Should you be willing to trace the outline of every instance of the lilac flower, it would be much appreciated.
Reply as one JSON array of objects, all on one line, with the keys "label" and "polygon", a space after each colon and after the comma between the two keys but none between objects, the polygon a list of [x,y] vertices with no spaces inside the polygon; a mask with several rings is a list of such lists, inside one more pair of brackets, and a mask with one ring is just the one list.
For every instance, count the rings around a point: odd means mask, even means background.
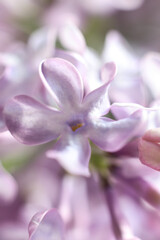
[{"label": "lilac flower", "polygon": [[126,144],[132,136],[137,136],[137,131],[141,123],[142,117],[141,110],[136,111],[133,115],[119,121],[114,121],[106,117],[101,117],[108,113],[110,108],[108,97],[108,87],[115,74],[115,65],[111,63],[106,64],[102,69],[101,74],[102,78],[108,77],[108,81],[103,85],[90,93],[84,97],[83,83],[79,73],[71,63],[61,59],[56,58],[54,59],[48,59],[43,61],[40,66],[40,75],[45,86],[52,96],[57,105],[57,109],[42,104],[31,97],[23,95],[17,96],[12,99],[5,105],[4,116],[8,129],[15,138],[22,143],[30,145],[35,145],[44,143],[55,139],[60,136],[60,138],[55,145],[53,150],[48,154],[56,159],[68,170],[73,173],[88,175],[88,164],[91,152],[88,138],[92,140],[97,146],[106,151],[116,151]]},{"label": "lilac flower", "polygon": [[[6,127],[4,121],[2,112],[6,100],[10,97],[15,96],[19,94],[36,94],[38,98],[42,98],[45,99],[47,94],[41,92],[44,92],[44,88],[40,83],[37,69],[40,63],[44,58],[51,57],[53,54],[56,41],[58,37],[63,40],[62,45],[75,50],[82,52],[85,48],[85,41],[83,36],[79,29],[73,24],[61,23],[61,27],[56,25],[51,29],[47,27],[41,28],[32,33],[28,40],[27,44],[20,42],[16,42],[9,47],[6,52],[0,54],[0,80],[1,84],[0,95],[0,132],[6,131]],[[65,36],[69,34],[73,40],[74,38],[74,45],[70,46],[69,47],[68,38]]]},{"label": "lilac flower", "polygon": [[112,30],[106,34],[104,46],[103,51],[103,60],[108,61],[114,61],[116,64],[118,71],[117,75],[111,86],[110,93],[111,100],[114,102],[126,102],[137,103],[143,105],[147,104],[146,103],[146,98],[144,84],[142,80],[142,78],[140,66],[140,57],[136,55],[134,50],[127,41],[118,31]]},{"label": "lilac flower", "polygon": [[80,27],[80,23],[83,21],[82,17],[77,9],[68,6],[66,3],[64,5],[61,1],[56,3],[52,3],[49,8],[44,11],[44,16],[42,17],[42,21],[43,21],[46,28],[50,30],[54,36],[54,42],[55,44],[57,39],[58,39],[64,48],[69,49],[73,51],[78,52],[82,54],[85,49],[86,43],[85,44],[85,39],[79,28]]},{"label": "lilac flower", "polygon": [[[56,51],[54,56],[63,58],[69,61],[78,67],[83,76],[86,80],[84,81],[85,93],[88,93],[101,86],[105,83],[101,80],[99,76],[99,70],[102,64],[112,61],[115,62],[117,69],[117,74],[111,84],[109,92],[110,97],[112,102],[124,102],[137,103],[143,105],[147,105],[149,97],[145,90],[145,85],[143,81],[143,77],[141,69],[141,59],[135,54],[133,50],[129,44],[121,34],[117,31],[111,29],[106,35],[103,49],[100,56],[95,50],[88,47],[86,47],[84,52],[82,56],[83,62],[83,69],[81,64],[77,64],[73,58],[76,58],[75,53],[72,52]],[[143,64],[143,70],[145,73],[145,75],[151,75],[149,68]],[[85,70],[85,75],[83,74]]]}]

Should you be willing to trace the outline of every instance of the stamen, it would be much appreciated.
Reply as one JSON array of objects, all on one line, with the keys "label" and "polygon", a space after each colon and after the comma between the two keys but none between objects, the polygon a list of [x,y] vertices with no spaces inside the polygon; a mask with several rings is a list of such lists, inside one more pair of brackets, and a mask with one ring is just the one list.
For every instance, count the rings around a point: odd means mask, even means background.
[{"label": "stamen", "polygon": [[71,126],[72,131],[76,131],[76,130],[84,125],[83,123],[78,123],[75,125]]}]

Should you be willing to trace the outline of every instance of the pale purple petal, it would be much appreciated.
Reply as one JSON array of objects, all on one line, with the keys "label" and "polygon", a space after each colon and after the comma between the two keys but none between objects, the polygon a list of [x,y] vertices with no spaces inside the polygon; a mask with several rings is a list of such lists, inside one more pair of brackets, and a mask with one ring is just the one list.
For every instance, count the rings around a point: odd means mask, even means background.
[{"label": "pale purple petal", "polygon": [[114,61],[117,67],[117,75],[114,81],[112,82],[110,92],[110,96],[113,102],[132,102],[136,103],[145,104],[146,96],[145,96],[143,83],[141,78],[139,75],[139,63],[138,59],[134,54],[133,50],[132,50],[127,42],[119,32],[115,31],[110,31],[106,36],[105,44],[103,53],[103,57],[105,61]]},{"label": "pale purple petal", "polygon": [[24,95],[20,95],[8,101],[5,107],[4,111],[4,115],[7,127],[11,133],[16,139],[22,143],[30,145],[42,144],[43,143],[48,142],[58,137],[61,131],[61,127],[59,125],[59,117],[60,113],[48,108],[32,98]]},{"label": "pale purple petal", "polygon": [[108,83],[112,81],[116,74],[116,66],[114,62],[109,62],[105,63],[101,70],[101,79],[103,83]]},{"label": "pale purple petal", "polygon": [[75,52],[67,51],[56,49],[54,52],[54,57],[59,58],[65,59],[66,60],[72,63],[78,70],[81,75],[83,82],[85,90],[85,93],[88,86],[88,80],[90,79],[87,79],[87,65],[85,60],[83,56]]},{"label": "pale purple petal", "polygon": [[51,240],[55,239],[58,240],[64,240],[64,226],[61,218],[59,214],[56,209],[53,209],[46,211],[43,213],[39,213],[35,214],[31,221],[29,225],[29,236],[30,236],[29,240],[38,240],[42,239]]},{"label": "pale purple petal", "polygon": [[72,108],[81,102],[82,102],[83,94],[83,86],[81,77],[79,73],[75,67],[69,62],[63,59],[57,58],[51,58],[43,61],[40,66],[40,75],[45,86],[55,99],[58,105],[61,109],[65,110],[68,108]]},{"label": "pale purple petal", "polygon": [[118,119],[120,119],[125,118],[129,116],[138,110],[141,110],[139,109],[143,110],[145,109],[144,107],[138,104],[134,103],[116,103],[112,104],[110,109],[113,115]]},{"label": "pale purple petal", "polygon": [[160,128],[154,128],[156,129],[152,129],[148,130],[140,140],[139,143],[139,157],[141,162],[146,165],[156,170],[160,171]]},{"label": "pale purple petal", "polygon": [[95,116],[97,117],[102,116],[109,112],[110,104],[109,100],[108,93],[109,84],[107,83],[89,93],[84,99],[83,104],[84,111],[86,108],[86,111],[90,112],[90,115]]},{"label": "pale purple petal", "polygon": [[112,30],[106,35],[106,37],[103,52],[103,58],[105,62],[110,61],[114,61],[117,67],[118,71],[118,75],[123,72],[128,73],[128,72],[134,74],[137,72],[138,67],[138,63],[137,58],[136,58],[132,49],[128,43],[125,39],[118,31]]},{"label": "pale purple petal", "polygon": [[102,65],[101,60],[98,55],[93,49],[87,48],[83,56],[87,65],[87,69],[86,80],[84,84],[85,84],[85,94],[87,94],[92,91],[104,84],[104,82],[102,82],[100,78],[100,74],[99,69],[100,71],[101,65]]},{"label": "pale purple petal", "polygon": [[75,51],[76,52],[83,53],[85,49],[86,43],[85,44],[85,39],[83,35],[79,29],[73,24],[69,23],[62,26],[61,27],[59,31],[59,37],[61,42],[63,46],[69,50]]},{"label": "pale purple petal", "polygon": [[94,120],[91,126],[88,126],[88,136],[93,142],[94,143],[103,150],[106,151],[113,152],[117,151],[127,144],[133,137],[137,137],[140,136],[142,129],[143,131],[142,125],[143,127],[144,123],[142,119],[143,115],[140,111],[138,111],[130,116],[130,117],[122,119],[117,121],[113,121],[110,119],[106,118],[94,119]]},{"label": "pale purple petal", "polygon": [[84,110],[85,108],[88,109],[86,110],[92,112],[90,113],[97,116],[95,117],[105,115],[109,110],[110,104],[108,96],[108,91],[110,84],[110,83],[113,79],[116,73],[116,67],[114,63],[110,62],[105,64],[104,65],[101,70],[101,79],[103,84],[101,87],[97,88],[85,96],[83,103],[84,105]]},{"label": "pale purple petal", "polygon": [[141,130],[142,136],[146,130],[151,128],[155,128],[159,126],[160,122],[160,118],[159,103],[152,106],[150,108],[144,107],[138,104],[130,103],[115,103],[111,105],[110,109],[115,118],[120,119],[126,118],[137,111],[141,110],[143,117],[143,121],[144,125],[142,127],[142,132]]},{"label": "pale purple petal", "polygon": [[90,146],[88,141],[85,137],[77,135],[76,136],[74,132],[73,135],[71,135],[67,137],[62,136],[60,140],[59,139],[55,145],[54,144],[54,149],[50,151],[48,151],[47,156],[56,159],[69,173],[87,176],[91,175],[89,173],[88,166],[90,158],[91,152]]}]

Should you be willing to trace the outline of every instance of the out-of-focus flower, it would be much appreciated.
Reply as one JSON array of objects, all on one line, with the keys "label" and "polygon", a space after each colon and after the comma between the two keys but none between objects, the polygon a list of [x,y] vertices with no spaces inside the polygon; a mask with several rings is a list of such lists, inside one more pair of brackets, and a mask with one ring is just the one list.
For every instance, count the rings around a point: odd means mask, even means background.
[{"label": "out-of-focus flower", "polygon": [[112,101],[115,102],[124,102],[136,103],[140,104],[144,106],[151,107],[154,101],[158,101],[160,96],[158,84],[159,84],[160,59],[159,52],[151,52],[144,54],[141,56],[136,55],[131,47],[128,43],[120,33],[112,30],[106,36],[103,52],[103,58],[106,61],[115,61],[117,68],[117,75],[114,81],[112,82],[109,94]]},{"label": "out-of-focus flower", "polygon": [[137,103],[142,105],[146,105],[147,100],[147,96],[145,94],[145,86],[142,77],[140,66],[140,57],[136,55],[131,47],[127,41],[118,31],[113,30],[109,32],[108,32],[106,36],[104,46],[103,53],[102,57],[103,61],[113,61],[116,63],[117,69],[117,75],[111,86],[110,91],[110,97],[113,102],[124,102]]},{"label": "out-of-focus flower", "polygon": [[66,3],[65,4],[55,4],[51,5],[44,16],[44,21],[43,25],[47,27],[53,33],[55,37],[55,41],[58,39],[60,43],[61,43],[63,47],[76,52],[83,53],[86,45],[84,36],[83,35],[79,29],[80,25],[80,15],[78,18],[77,10],[76,12],[73,6],[73,10],[72,12],[72,7],[68,7]]},{"label": "out-of-focus flower", "polygon": [[30,97],[21,95],[14,98],[7,103],[4,112],[6,124],[9,130],[17,140],[25,144],[33,145],[45,143],[55,139],[60,135],[60,138],[55,145],[53,150],[48,153],[49,156],[56,159],[68,170],[73,173],[88,175],[88,164],[90,157],[90,146],[87,138],[91,139],[97,146],[106,151],[116,151],[126,144],[133,136],[137,136],[140,127],[143,121],[143,115],[140,109],[136,112],[128,117],[119,121],[114,121],[106,117],[100,117],[105,115],[109,112],[110,106],[108,98],[108,89],[110,81],[113,79],[115,72],[115,66],[112,62],[103,66],[101,76],[104,78],[108,77],[108,81],[102,86],[84,97],[84,92],[82,80],[76,68],[70,63],[64,60],[58,58],[45,60],[40,67],[40,74],[43,82],[46,88],[51,94],[58,107],[59,110],[43,105]]},{"label": "out-of-focus flower", "polygon": [[[99,236],[100,240],[106,239],[106,235],[112,240],[118,239],[129,240],[133,239],[135,240],[142,239],[151,240],[153,239],[158,240],[160,232],[158,226],[159,221],[160,193],[158,188],[159,180],[159,176],[152,170],[143,165],[141,165],[138,159],[119,156],[118,158],[111,156],[107,159],[104,154],[101,164],[99,161],[99,167],[92,162],[93,175],[89,179],[85,178],[67,175],[63,175],[61,189],[60,200],[56,206],[58,208],[65,226],[65,239],[87,240],[91,238],[91,237],[96,240]],[[37,225],[31,224],[36,232],[41,233],[37,226],[39,226],[45,222],[37,221]],[[50,215],[50,219],[54,219],[54,211],[49,212],[45,211],[45,216]],[[45,221],[49,228],[43,228],[44,232],[50,229],[51,221]],[[149,226],[151,225],[154,230],[151,235]],[[59,226],[59,219],[56,224]],[[142,231],[145,227],[146,231]],[[98,159],[96,160],[98,164]],[[34,196],[34,191],[32,193]]]},{"label": "out-of-focus flower", "polygon": [[[129,44],[121,34],[118,31],[112,30],[107,33],[105,39],[104,46],[100,56],[95,50],[86,47],[84,52],[80,56],[83,60],[84,67],[78,65],[76,60],[73,61],[73,58],[77,58],[76,57],[74,52],[70,52],[56,51],[55,54],[56,57],[60,57],[72,62],[79,70],[84,75],[85,81],[85,92],[88,93],[101,86],[104,84],[103,80],[99,77],[100,71],[101,66],[107,62],[115,62],[117,69],[117,73],[114,79],[111,84],[109,91],[109,96],[112,102],[118,102],[137,103],[142,105],[147,106],[150,100],[150,96],[146,90],[146,82],[142,73],[144,72],[146,68],[143,63],[143,72],[141,66],[143,61],[140,57],[135,54],[133,50]],[[146,76],[148,71],[146,70]]]},{"label": "out-of-focus flower", "polygon": [[[57,37],[59,33],[63,40],[64,46],[71,48],[72,44],[72,50],[83,51],[83,48],[85,48],[85,41],[83,36],[79,30],[72,24],[68,25],[65,23],[59,30],[57,25],[55,29],[43,28],[36,30],[38,31],[33,32],[29,39],[27,45],[20,42],[14,44],[5,52],[0,54],[0,65],[1,63],[0,80],[1,85],[0,94],[0,132],[6,130],[4,120],[2,114],[4,105],[9,96],[10,97],[20,94],[33,94],[39,98],[46,98],[46,92],[44,97],[41,96],[44,91],[43,87],[40,83],[38,73],[38,66],[43,59],[48,57],[52,57],[54,50]],[[74,39],[74,47],[72,43],[66,39],[66,34],[71,36],[72,40]]]}]

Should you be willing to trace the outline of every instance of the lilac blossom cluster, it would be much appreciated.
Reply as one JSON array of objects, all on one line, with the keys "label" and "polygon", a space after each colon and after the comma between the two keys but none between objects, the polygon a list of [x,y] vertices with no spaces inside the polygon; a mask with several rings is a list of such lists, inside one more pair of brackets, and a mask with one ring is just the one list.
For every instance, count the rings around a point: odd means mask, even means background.
[{"label": "lilac blossom cluster", "polygon": [[[160,234],[160,128],[160,57],[158,41],[146,37],[148,32],[154,36],[156,31],[153,26],[143,29],[144,37],[137,33],[139,26],[143,27],[148,15],[155,11],[153,22],[160,20],[159,11],[160,5],[157,1],[150,3],[146,0],[49,0],[1,0],[0,5],[0,139],[0,240],[142,240],[160,240]],[[132,28],[133,39],[129,37],[131,33]]]}]

